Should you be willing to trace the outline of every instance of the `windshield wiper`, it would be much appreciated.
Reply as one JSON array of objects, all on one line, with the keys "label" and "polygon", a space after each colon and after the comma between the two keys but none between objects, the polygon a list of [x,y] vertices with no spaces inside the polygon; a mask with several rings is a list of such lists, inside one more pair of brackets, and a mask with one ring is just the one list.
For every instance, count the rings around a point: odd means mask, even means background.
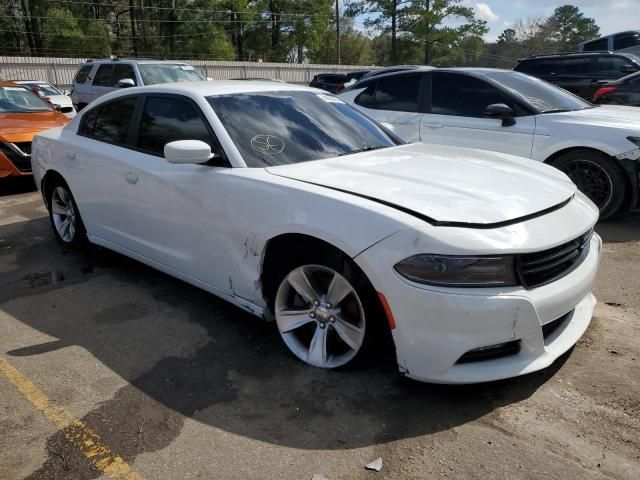
[{"label": "windshield wiper", "polygon": [[369,147],[365,147],[351,151],[342,153],[341,153],[337,156],[343,156],[348,155],[365,152],[379,149],[386,148],[383,146],[367,146]]}]

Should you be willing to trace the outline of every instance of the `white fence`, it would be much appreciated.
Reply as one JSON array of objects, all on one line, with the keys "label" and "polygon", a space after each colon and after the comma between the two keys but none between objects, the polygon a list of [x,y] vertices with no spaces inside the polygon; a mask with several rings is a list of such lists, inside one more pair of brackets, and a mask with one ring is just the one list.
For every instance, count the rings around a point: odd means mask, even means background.
[{"label": "white fence", "polygon": [[[345,73],[355,70],[372,68],[364,66],[327,65],[319,64],[262,63],[256,62],[216,61],[198,60],[180,60],[196,66],[205,76],[215,79],[254,78],[271,78],[283,80],[290,83],[308,84],[317,73]],[[79,58],[29,57],[0,56],[0,79],[9,80],[35,80],[46,81],[60,88],[69,88],[79,67],[86,59]]]}]

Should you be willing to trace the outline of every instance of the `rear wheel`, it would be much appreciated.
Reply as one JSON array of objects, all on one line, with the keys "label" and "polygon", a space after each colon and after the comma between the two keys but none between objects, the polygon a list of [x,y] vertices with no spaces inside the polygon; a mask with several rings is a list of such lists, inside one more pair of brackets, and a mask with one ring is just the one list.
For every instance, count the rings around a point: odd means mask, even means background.
[{"label": "rear wheel", "polygon": [[54,235],[59,243],[64,246],[70,248],[80,248],[86,244],[86,232],[81,217],[74,199],[68,187],[64,181],[60,179],[54,179],[48,191],[49,215]]},{"label": "rear wheel", "polygon": [[575,150],[559,156],[553,163],[555,167],[562,171],[576,184],[578,188],[594,202],[600,211],[600,218],[605,219],[616,213],[624,203],[627,193],[628,183],[623,169],[608,156],[602,153],[588,150]]}]

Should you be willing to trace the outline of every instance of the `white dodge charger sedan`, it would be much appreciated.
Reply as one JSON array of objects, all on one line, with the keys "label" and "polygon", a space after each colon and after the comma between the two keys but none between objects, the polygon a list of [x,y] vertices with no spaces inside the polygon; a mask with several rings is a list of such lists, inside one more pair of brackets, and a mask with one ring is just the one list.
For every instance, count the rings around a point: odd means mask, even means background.
[{"label": "white dodge charger sedan", "polygon": [[76,247],[87,241],[114,250],[206,290],[254,314],[274,319],[285,346],[299,359],[315,367],[334,368],[348,364],[363,351],[375,347],[374,334],[391,332],[400,372],[414,379],[444,383],[480,382],[516,376],[544,368],[572,347],[589,325],[595,301],[591,291],[599,260],[602,240],[592,231],[599,211],[561,171],[510,155],[446,146],[407,144],[332,94],[313,89],[275,83],[226,81],[171,84],[127,89],[101,97],[65,127],[39,134],[33,142],[33,173],[48,207],[55,236],[63,246]]}]

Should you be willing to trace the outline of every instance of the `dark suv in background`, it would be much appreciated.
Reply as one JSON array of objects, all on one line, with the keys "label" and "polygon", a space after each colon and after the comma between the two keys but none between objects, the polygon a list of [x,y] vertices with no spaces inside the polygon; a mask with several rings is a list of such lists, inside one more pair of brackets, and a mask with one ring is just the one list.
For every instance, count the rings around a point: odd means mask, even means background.
[{"label": "dark suv in background", "polygon": [[335,93],[344,87],[344,85],[347,80],[347,76],[342,74],[317,74],[309,84],[308,86],[322,89],[330,92]]},{"label": "dark suv in background", "polygon": [[514,70],[540,78],[567,90],[587,100],[591,100],[598,89],[605,84],[640,70],[640,57],[631,54],[616,52],[581,52],[575,53],[532,56],[521,60]]}]

